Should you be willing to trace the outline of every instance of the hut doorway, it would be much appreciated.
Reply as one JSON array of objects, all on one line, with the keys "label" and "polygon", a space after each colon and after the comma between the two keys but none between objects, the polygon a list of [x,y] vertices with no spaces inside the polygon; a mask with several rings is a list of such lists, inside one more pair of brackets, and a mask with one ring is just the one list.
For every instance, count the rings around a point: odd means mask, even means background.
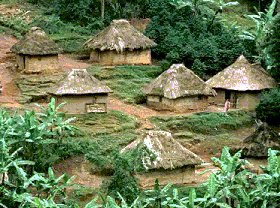
[{"label": "hut doorway", "polygon": [[238,99],[237,93],[229,90],[226,90],[225,93],[225,100],[229,99],[232,104],[232,107],[235,108],[237,107],[237,103]]},{"label": "hut doorway", "polygon": [[225,100],[229,99],[230,101],[231,97],[231,91],[229,90],[225,90]]}]

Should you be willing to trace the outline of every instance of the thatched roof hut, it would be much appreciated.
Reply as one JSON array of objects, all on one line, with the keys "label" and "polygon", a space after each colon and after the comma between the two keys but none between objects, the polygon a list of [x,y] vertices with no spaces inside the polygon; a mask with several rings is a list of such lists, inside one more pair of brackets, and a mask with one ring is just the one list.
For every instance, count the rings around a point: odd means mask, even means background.
[{"label": "thatched roof hut", "polygon": [[122,20],[113,20],[110,25],[84,43],[84,47],[91,50],[91,60],[103,64],[113,65],[124,64],[151,64],[151,59],[150,48],[156,46],[155,42],[147,37],[135,28],[126,20],[120,19]]},{"label": "thatched roof hut", "polygon": [[208,80],[206,83],[216,90],[217,94],[218,94],[213,100],[215,103],[223,105],[225,99],[230,99],[234,107],[241,108],[250,109],[254,109],[256,105],[259,101],[259,95],[262,90],[276,87],[277,85],[276,81],[258,64],[252,64],[242,55],[231,65]]},{"label": "thatched roof hut", "polygon": [[276,81],[258,64],[251,64],[242,54],[234,63],[205,82],[211,86],[211,87],[216,88],[220,88],[224,89],[240,91],[255,90],[260,90],[277,87]]},{"label": "thatched roof hut", "polygon": [[183,167],[184,166],[201,164],[203,162],[202,159],[195,154],[184,147],[177,141],[172,137],[171,133],[164,131],[155,131],[151,130],[144,133],[141,138],[134,141],[124,148],[122,151],[123,152],[132,150],[138,147],[138,145],[143,145],[151,152],[152,156],[150,157],[145,156],[142,159],[143,166],[148,170],[157,169],[168,169],[170,170]]},{"label": "thatched roof hut", "polygon": [[216,92],[210,87],[200,78],[192,71],[184,66],[183,64],[173,64],[169,69],[164,72],[158,77],[146,86],[143,88],[143,92],[147,95],[156,95],[165,97],[171,99],[175,99],[181,97],[197,95],[201,95],[214,96]]},{"label": "thatched roof hut", "polygon": [[107,105],[108,95],[111,91],[111,89],[101,82],[89,74],[86,69],[73,69],[64,79],[59,82],[57,86],[49,93],[55,97],[58,103],[66,102],[66,104],[62,106],[62,110],[68,113],[73,114],[80,114],[94,112],[107,112]]},{"label": "thatched roof hut", "polygon": [[58,87],[52,92],[51,93],[55,95],[83,95],[92,94],[107,93],[111,92],[111,90],[108,86],[89,74],[86,69],[72,69],[72,71],[68,74],[69,75],[59,82]]},{"label": "thatched roof hut", "polygon": [[60,70],[58,58],[59,48],[55,42],[49,38],[47,34],[39,27],[32,27],[30,30],[21,40],[11,47],[11,51],[16,54],[16,58],[18,70],[28,74],[33,73],[54,73]]},{"label": "thatched roof hut", "polygon": [[203,108],[207,106],[208,102],[206,101],[208,96],[215,96],[217,92],[210,87],[200,78],[189,69],[182,64],[173,64],[168,70],[164,72],[158,77],[143,88],[143,91],[147,96],[148,105],[156,107],[158,109],[166,109],[166,110],[174,108],[173,110],[192,109]]},{"label": "thatched roof hut", "polygon": [[135,175],[138,178],[139,184],[142,188],[153,187],[155,179],[158,179],[161,185],[165,185],[169,183],[181,185],[184,184],[190,184],[194,183],[196,179],[195,174],[195,165],[201,164],[203,162],[201,158],[181,145],[181,144],[172,137],[171,133],[164,131],[151,131],[151,130],[144,133],[141,138],[138,139],[126,146],[121,152],[124,152],[136,150],[136,148],[141,148],[137,150],[141,162],[140,166],[142,166],[147,170],[144,172],[139,172]]},{"label": "thatched roof hut", "polygon": [[48,36],[41,28],[37,27],[32,27],[26,35],[18,42],[16,44],[12,46],[11,51],[17,54],[30,55],[51,55],[58,54],[59,52],[59,48],[57,44],[52,40],[48,37]]},{"label": "thatched roof hut", "polygon": [[114,50],[120,52],[125,50],[144,49],[150,48],[157,45],[156,43],[147,37],[136,29],[126,20],[121,19],[119,20],[113,20],[111,24],[99,33],[85,42],[84,46],[88,48],[93,50],[97,49],[101,51],[110,50]]}]

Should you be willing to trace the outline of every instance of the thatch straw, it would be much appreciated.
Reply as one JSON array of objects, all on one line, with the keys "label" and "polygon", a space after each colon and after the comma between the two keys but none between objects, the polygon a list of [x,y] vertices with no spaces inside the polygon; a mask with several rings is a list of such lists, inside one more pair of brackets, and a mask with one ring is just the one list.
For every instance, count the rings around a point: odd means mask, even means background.
[{"label": "thatch straw", "polygon": [[32,27],[28,33],[18,42],[14,45],[12,46],[11,51],[17,54],[30,55],[54,55],[59,53],[59,49],[56,43],[47,36],[47,35],[41,28],[37,27]]},{"label": "thatch straw", "polygon": [[58,85],[50,94],[61,95],[73,95],[92,94],[107,93],[111,92],[111,89],[101,82],[89,74],[86,69],[72,69],[72,70],[65,79],[62,80]]},{"label": "thatch straw", "polygon": [[200,78],[189,69],[182,64],[173,64],[168,70],[164,72],[158,77],[149,84],[143,88],[143,92],[147,95],[153,95],[162,96],[171,99],[176,99],[176,98],[189,96],[198,95],[215,96],[216,92],[212,89]]},{"label": "thatch straw", "polygon": [[277,86],[277,82],[258,64],[250,64],[246,58],[242,54],[234,63],[208,80],[206,83],[210,85],[211,87],[216,88],[220,88],[224,89],[241,91],[254,90],[260,90],[264,89],[273,88]]},{"label": "thatch straw", "polygon": [[136,140],[124,148],[121,152],[130,151],[138,147],[139,143],[143,145],[152,153],[152,157],[142,157],[142,161],[143,165],[147,170],[154,169],[161,169],[159,168],[168,169],[173,169],[178,168],[189,165],[195,165],[203,163],[202,159],[195,154],[184,147],[177,141],[172,137],[171,133],[164,131],[147,131],[142,137]]},{"label": "thatch straw", "polygon": [[99,33],[84,43],[85,47],[90,49],[103,51],[108,50],[116,50],[117,52],[121,52],[125,50],[143,49],[150,48],[157,45],[155,42],[151,40],[136,29],[125,20],[113,20],[111,24]]}]

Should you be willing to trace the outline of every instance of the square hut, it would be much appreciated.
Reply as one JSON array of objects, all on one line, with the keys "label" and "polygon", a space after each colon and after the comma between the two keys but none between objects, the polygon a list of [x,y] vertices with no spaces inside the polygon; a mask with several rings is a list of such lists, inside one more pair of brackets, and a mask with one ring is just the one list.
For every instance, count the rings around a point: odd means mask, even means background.
[{"label": "square hut", "polygon": [[58,85],[50,94],[56,98],[57,103],[61,103],[65,102],[66,104],[62,106],[62,110],[67,113],[72,114],[82,114],[94,112],[107,112],[107,105],[108,95],[111,91],[111,89],[101,82],[89,74],[86,69],[72,69],[72,70],[65,79],[62,80]]},{"label": "square hut", "polygon": [[192,109],[205,109],[208,105],[208,96],[215,96],[215,91],[210,87],[200,78],[189,69],[182,64],[173,64],[168,70],[164,72],[158,77],[142,89],[147,96],[147,105],[159,110],[163,110],[184,111]]},{"label": "square hut", "polygon": [[151,47],[156,46],[155,42],[151,40],[136,29],[126,20],[120,19],[122,20],[113,20],[110,25],[90,39],[85,42],[84,46],[91,51],[90,56],[91,61],[99,63],[103,65],[110,65],[141,64],[151,64]]},{"label": "square hut", "polygon": [[171,133],[164,131],[153,131],[151,130],[144,133],[142,137],[137,139],[120,151],[123,153],[125,153],[137,150],[136,151],[138,155],[135,156],[139,158],[139,165],[141,172],[137,171],[136,177],[139,181],[139,185],[143,188],[148,188],[153,187],[155,180],[158,178],[160,185],[165,185],[169,183],[180,185],[187,184],[191,184],[196,182],[195,171],[195,166],[200,164],[203,162],[201,158],[181,145],[181,144],[172,137]]},{"label": "square hut", "polygon": [[277,82],[258,64],[251,64],[242,54],[234,63],[205,82],[212,87],[217,92],[217,96],[211,101],[218,105],[224,105],[225,99],[230,99],[233,107],[242,109],[253,110],[259,102],[261,92],[266,89],[273,88],[277,86]]},{"label": "square hut", "polygon": [[59,49],[56,43],[48,37],[48,36],[41,28],[37,27],[32,27],[30,30],[21,40],[11,47],[11,51],[16,54],[16,58],[18,70],[28,74],[35,73],[52,73],[56,71],[60,68],[58,58]]}]

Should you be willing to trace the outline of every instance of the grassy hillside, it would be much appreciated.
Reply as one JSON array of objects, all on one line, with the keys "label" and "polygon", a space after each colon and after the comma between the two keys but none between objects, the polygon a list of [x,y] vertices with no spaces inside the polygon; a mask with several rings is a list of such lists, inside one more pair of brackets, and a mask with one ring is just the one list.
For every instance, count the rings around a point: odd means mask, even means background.
[{"label": "grassy hillside", "polygon": [[149,82],[154,79],[162,73],[162,69],[158,66],[118,66],[111,69],[105,69],[100,67],[94,66],[89,69],[89,72],[97,78],[97,79],[102,80],[113,90],[113,94],[126,102],[131,103],[137,104],[145,102],[145,97],[142,91],[142,87]]}]

